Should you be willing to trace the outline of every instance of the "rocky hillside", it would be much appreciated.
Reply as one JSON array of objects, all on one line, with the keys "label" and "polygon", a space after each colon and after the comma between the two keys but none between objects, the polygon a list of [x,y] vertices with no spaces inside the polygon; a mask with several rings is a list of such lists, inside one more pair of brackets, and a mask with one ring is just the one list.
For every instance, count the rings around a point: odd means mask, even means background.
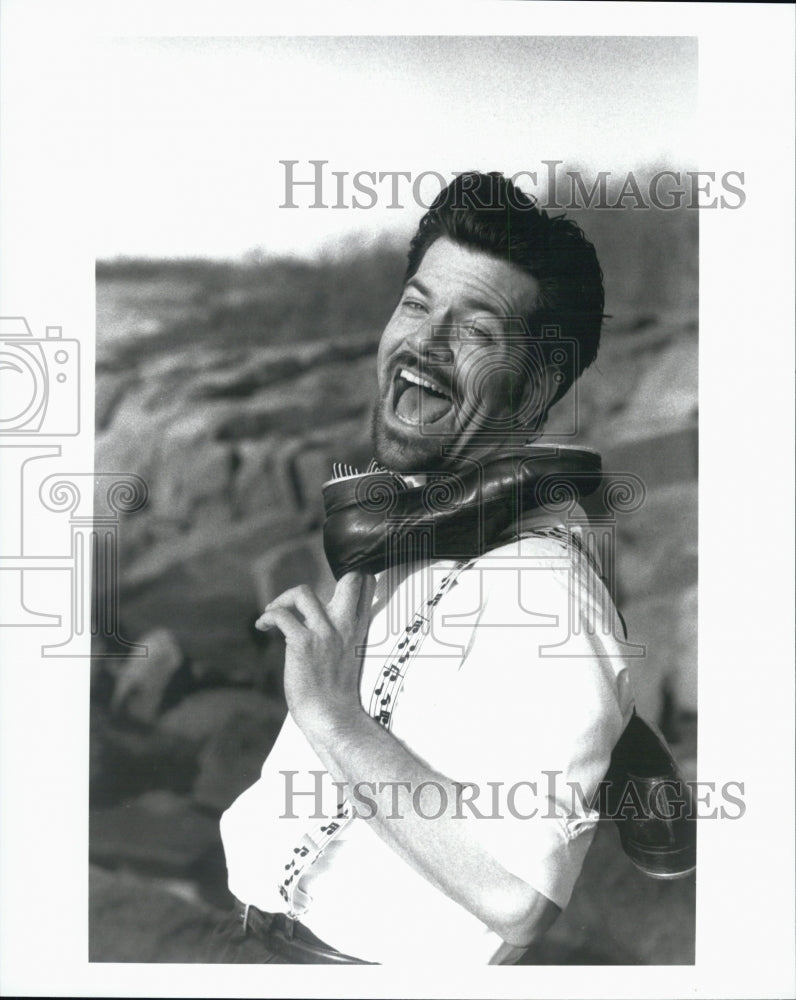
[{"label": "rocky hillside", "polygon": [[[98,265],[96,471],[135,472],[149,485],[148,504],[121,524],[120,578],[122,634],[149,647],[147,657],[95,659],[92,698],[92,859],[97,865],[94,949],[98,958],[118,957],[124,923],[190,907],[199,922],[227,902],[216,817],[255,777],[282,720],[281,642],[252,628],[259,609],[286,586],[309,580],[326,591],[332,581],[322,559],[320,487],[335,460],[363,466],[370,458],[368,426],[378,337],[398,293],[404,256],[386,244],[347,257],[319,262],[257,260],[238,265],[203,262],[117,262]],[[593,213],[583,221],[605,263],[609,319],[599,361],[582,379],[579,397],[580,440],[602,450],[606,468],[638,474],[648,487],[641,510],[620,519],[619,594],[632,641],[647,644],[648,656],[632,665],[644,713],[662,723],[692,766],[696,674],[697,240],[694,214]],[[685,961],[682,942],[635,960]],[[690,888],[666,887],[687,923]],[[555,947],[589,951],[579,937],[567,938],[566,924]],[[620,883],[630,864],[608,846]],[[105,918],[117,899],[119,936]],[[566,417],[562,410],[551,417],[551,431]]]}]

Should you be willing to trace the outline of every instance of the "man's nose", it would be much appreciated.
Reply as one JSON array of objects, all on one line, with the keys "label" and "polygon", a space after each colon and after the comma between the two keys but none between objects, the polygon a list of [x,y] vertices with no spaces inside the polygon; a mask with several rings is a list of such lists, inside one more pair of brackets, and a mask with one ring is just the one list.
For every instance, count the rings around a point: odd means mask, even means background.
[{"label": "man's nose", "polygon": [[415,354],[422,364],[427,364],[431,366],[452,364],[455,356],[455,346],[460,338],[458,329],[455,325],[445,321],[433,315],[428,315],[423,323],[418,325],[407,338],[405,346]]}]

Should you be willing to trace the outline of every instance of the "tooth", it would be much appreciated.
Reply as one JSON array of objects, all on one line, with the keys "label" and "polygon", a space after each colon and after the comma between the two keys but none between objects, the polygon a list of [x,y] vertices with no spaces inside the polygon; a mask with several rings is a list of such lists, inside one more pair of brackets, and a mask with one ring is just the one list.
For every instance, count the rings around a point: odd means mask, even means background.
[{"label": "tooth", "polygon": [[442,389],[434,383],[432,381],[417,375],[405,369],[400,372],[402,378],[419,386],[430,389],[437,392],[442,393]]},{"label": "tooth", "polygon": [[445,398],[450,400],[450,394],[443,389],[431,380],[424,378],[407,369],[403,369],[399,372],[400,377],[411,383],[428,389],[439,394]]}]

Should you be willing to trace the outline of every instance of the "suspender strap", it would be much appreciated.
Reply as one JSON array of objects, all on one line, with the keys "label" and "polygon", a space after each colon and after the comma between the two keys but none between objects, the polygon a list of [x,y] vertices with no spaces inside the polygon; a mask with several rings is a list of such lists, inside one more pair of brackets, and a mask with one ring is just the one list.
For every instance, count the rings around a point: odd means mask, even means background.
[{"label": "suspender strap", "polygon": [[[472,565],[473,561],[459,560],[443,578],[432,597],[424,601],[413,615],[385,661],[384,667],[378,672],[367,707],[368,714],[387,729],[391,729],[393,715],[406,675],[419,653],[425,638],[429,633],[434,610],[443,596],[453,586],[461,572]],[[295,845],[286,861],[279,885],[279,892],[288,905],[288,916],[295,919],[308,911],[311,900],[298,886],[302,876],[318,859],[328,846],[355,817],[357,813],[347,798],[341,804],[333,820],[325,820],[303,835]]]}]

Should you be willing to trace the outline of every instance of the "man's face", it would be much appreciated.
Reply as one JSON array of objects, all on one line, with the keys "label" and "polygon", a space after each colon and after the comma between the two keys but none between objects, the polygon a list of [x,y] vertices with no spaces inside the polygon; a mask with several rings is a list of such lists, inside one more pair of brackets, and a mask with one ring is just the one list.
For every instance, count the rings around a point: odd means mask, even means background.
[{"label": "man's face", "polygon": [[440,237],[428,249],[414,277],[409,280],[381,339],[378,355],[378,397],[373,416],[374,455],[382,464],[396,471],[430,471],[455,465],[459,455],[482,457],[498,445],[500,436],[521,429],[530,407],[538,412],[540,383],[530,375],[519,332],[518,319],[530,316],[538,293],[538,281],[518,266]]}]

